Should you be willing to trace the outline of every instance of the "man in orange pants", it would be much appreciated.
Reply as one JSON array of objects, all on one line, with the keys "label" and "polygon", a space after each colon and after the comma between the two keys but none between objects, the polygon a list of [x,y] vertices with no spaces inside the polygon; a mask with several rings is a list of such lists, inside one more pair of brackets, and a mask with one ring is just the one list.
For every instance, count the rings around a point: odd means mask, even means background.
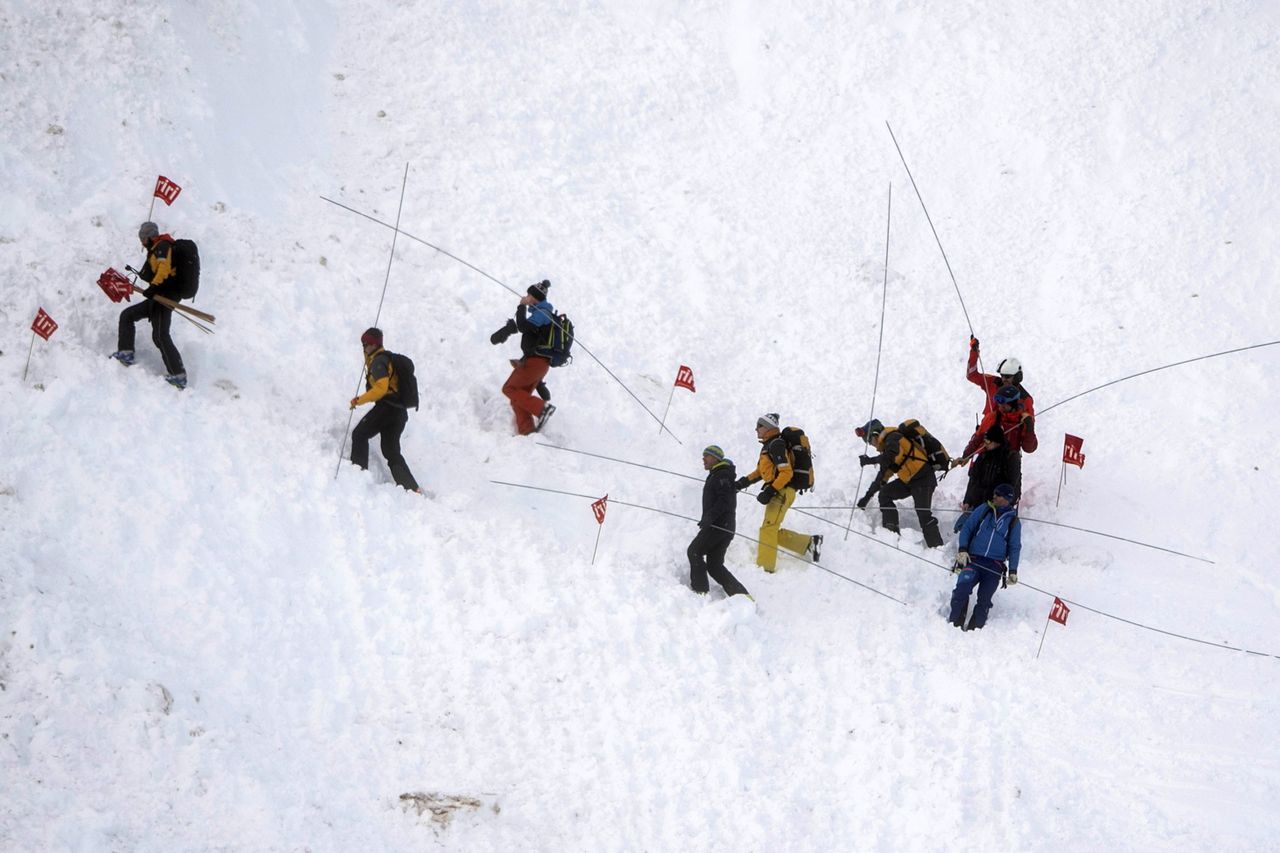
[{"label": "man in orange pants", "polygon": [[557,407],[547,402],[549,395],[542,381],[550,368],[550,360],[546,352],[554,319],[554,308],[546,299],[551,282],[544,280],[529,287],[525,296],[519,301],[515,317],[490,337],[491,343],[497,345],[504,343],[514,332],[520,331],[522,358],[510,360],[513,370],[501,391],[508,398],[515,417],[517,430],[520,435],[527,435],[541,430]]}]

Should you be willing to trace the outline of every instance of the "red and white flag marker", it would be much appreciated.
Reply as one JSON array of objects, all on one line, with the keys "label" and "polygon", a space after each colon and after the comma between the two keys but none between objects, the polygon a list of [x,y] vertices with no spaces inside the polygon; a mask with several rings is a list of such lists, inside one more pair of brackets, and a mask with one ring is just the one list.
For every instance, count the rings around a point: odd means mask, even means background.
[{"label": "red and white flag marker", "polygon": [[151,220],[154,209],[155,198],[162,200],[167,206],[171,206],[183,189],[177,184],[166,177],[162,175],[157,177],[147,219]]},{"label": "red and white flag marker", "polygon": [[597,537],[593,549],[593,553],[591,563],[594,564],[602,530],[606,515],[608,496],[607,494],[603,497],[595,501],[591,504],[591,508],[598,525]]},{"label": "red and white flag marker", "polygon": [[31,326],[33,333],[27,361],[24,367],[23,382],[27,377],[36,335],[47,341],[59,326],[53,318],[40,306]]},{"label": "red and white flag marker", "polygon": [[678,387],[687,389],[692,393],[696,393],[693,372],[691,368],[684,365],[680,365],[673,385],[670,393],[668,403],[662,419],[660,423],[660,435],[665,426],[665,420],[670,408],[674,394],[674,390]]},{"label": "red and white flag marker", "polygon": [[98,279],[97,284],[111,300],[112,302],[129,301],[133,289],[130,280],[113,268],[108,268]]},{"label": "red and white flag marker", "polygon": [[1065,627],[1070,610],[1068,606],[1059,598],[1055,596],[1053,604],[1047,617],[1040,645],[1037,652],[1037,660],[1043,647],[1045,637],[1047,633],[1049,621],[1057,622]]},{"label": "red and white flag marker", "polygon": [[1064,433],[1064,445],[1063,456],[1057,500],[1055,505],[1060,503],[1062,486],[1065,480],[1065,466],[1070,464],[1082,469],[1085,461],[1085,456],[1082,452],[1083,438]]}]

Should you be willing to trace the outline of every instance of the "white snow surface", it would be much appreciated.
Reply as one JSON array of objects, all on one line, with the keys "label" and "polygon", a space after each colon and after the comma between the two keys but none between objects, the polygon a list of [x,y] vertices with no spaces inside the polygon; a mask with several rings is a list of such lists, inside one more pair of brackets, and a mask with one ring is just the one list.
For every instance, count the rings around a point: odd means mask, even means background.
[{"label": "white snow surface", "polygon": [[[10,1],[1,6],[0,396],[0,848],[7,850],[1275,850],[1280,831],[1280,659],[1212,647],[1217,643],[1280,655],[1280,547],[1271,526],[1280,468],[1274,437],[1280,346],[1256,349],[1134,378],[1045,411],[1076,392],[1149,368],[1278,338],[1280,4],[1191,0],[1097,3],[592,2],[496,3]],[[503,479],[698,515],[702,446],[721,443],[744,472],[755,464],[754,418],[775,410],[813,436],[819,485],[797,505],[846,507],[860,494],[855,427],[873,412],[887,422],[917,417],[958,453],[972,429],[982,393],[963,379],[970,322],[987,365],[1016,354],[1038,403],[1041,450],[1025,458],[1023,515],[1120,535],[1214,561],[1210,564],[1056,526],[1026,523],[1020,586],[1000,591],[986,630],[961,634],[944,621],[954,543],[929,553],[910,517],[897,540],[870,514],[834,510],[790,515],[788,527],[827,535],[822,570],[784,557],[775,576],[757,570],[751,542],[735,541],[728,562],[756,599],[693,596],[684,551],[695,525],[676,516],[611,504],[598,547],[589,500],[496,486]],[[135,236],[159,173],[184,187],[154,218],[200,244],[204,276],[195,306],[218,316],[214,336],[174,320],[191,388],[171,389],[143,323],[134,368],[112,362],[118,309],[93,284],[102,269],[141,261]],[[471,268],[401,234],[387,275],[393,231],[322,201],[322,194],[394,223],[407,164],[401,226],[520,291],[542,277],[579,329],[578,359],[549,377],[558,413],[542,437],[517,438],[501,388],[515,347],[488,344],[517,298]],[[391,347],[415,358],[424,395],[403,446],[427,499],[394,488],[374,444],[369,473],[338,462],[362,362],[357,336],[377,318]],[[694,368],[698,392],[676,391],[667,421],[678,443],[584,349],[660,417],[678,364]],[[954,285],[885,123],[894,130],[955,272]],[[1085,468],[1069,468],[1058,504],[1062,433],[1084,436]],[[61,325],[23,372],[37,306]],[[694,479],[540,447],[547,442],[679,472]],[[1081,605],[1042,638],[1054,593]],[[965,486],[959,472],[943,481],[934,504],[953,510]],[[761,507],[744,495],[738,529],[754,537]],[[1086,608],[1210,643],[1145,630]]]}]

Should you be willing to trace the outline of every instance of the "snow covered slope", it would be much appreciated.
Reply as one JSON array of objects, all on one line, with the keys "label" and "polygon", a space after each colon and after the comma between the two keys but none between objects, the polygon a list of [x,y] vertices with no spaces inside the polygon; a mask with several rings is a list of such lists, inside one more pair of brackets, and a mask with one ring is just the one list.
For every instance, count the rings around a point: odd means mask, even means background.
[{"label": "snow covered slope", "polygon": [[[1280,346],[1195,362],[1054,404],[1111,378],[1280,337],[1274,290],[1280,10],[1275,4],[1151,2],[1101,10],[1093,4],[569,3],[555,5],[196,2],[154,5],[77,1],[0,9],[0,175],[9,192],[0,214],[0,424],[0,848],[21,850],[352,849],[1273,849],[1280,826],[1280,659],[1213,648],[1096,613],[1215,643],[1280,655],[1280,548],[1269,528],[1280,463],[1273,441]],[[688,521],[624,504],[697,515],[701,446],[714,441],[749,470],[757,415],[775,410],[813,436],[819,485],[800,504],[845,508],[860,494],[855,427],[873,412],[887,422],[915,416],[958,452],[982,403],[963,371],[971,329],[988,360],[1017,355],[1037,400],[1042,448],[1024,461],[1024,514],[1171,548],[1212,564],[1050,525],[1026,524],[1022,586],[1001,591],[986,630],[962,635],[943,621],[953,547],[927,553],[910,521],[899,540],[847,509],[796,511],[787,526],[828,536],[821,569],[786,559],[765,576],[741,539],[728,556],[756,603],[687,590]],[[136,367],[113,363],[117,310],[92,283],[104,267],[139,263],[135,234],[157,173],[184,187],[175,205],[154,211],[163,229],[198,240],[205,268],[197,307],[218,315],[216,335],[174,322],[192,386],[172,390],[143,328]],[[321,200],[322,195],[394,222],[408,162],[401,226],[515,289],[547,277],[585,345],[640,402],[585,353],[549,378],[559,412],[542,438],[515,438],[500,387],[515,347],[488,344],[517,299],[488,277],[402,234],[388,275],[392,231]],[[430,499],[396,490],[379,458],[366,474],[339,462],[361,363],[358,335],[377,318],[392,348],[415,358],[425,401],[405,432],[404,452]],[[596,558],[589,501],[496,485],[497,479],[613,499]],[[1062,433],[1084,436],[1088,462],[1058,490]],[[664,437],[655,422],[680,363],[694,367],[698,393],[676,392]],[[38,306],[61,325],[21,377]],[[885,123],[891,124],[955,272],[954,284]],[[1078,603],[1036,657],[1053,594]],[[964,485],[953,473],[934,503],[954,510]],[[545,442],[649,465],[651,470],[541,447]],[[761,508],[744,496],[738,527],[754,536]]]}]

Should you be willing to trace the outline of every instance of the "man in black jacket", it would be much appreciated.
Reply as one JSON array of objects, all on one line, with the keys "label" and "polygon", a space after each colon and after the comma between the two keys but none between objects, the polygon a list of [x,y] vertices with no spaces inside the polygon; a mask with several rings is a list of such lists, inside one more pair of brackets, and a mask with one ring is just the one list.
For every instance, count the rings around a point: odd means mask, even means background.
[{"label": "man in black jacket", "polygon": [[736,526],[736,505],[735,468],[719,446],[711,445],[703,450],[703,468],[710,472],[704,484],[699,532],[686,551],[690,561],[691,588],[697,593],[704,594],[709,591],[708,575],[722,586],[727,595],[749,595],[746,589],[724,566],[724,557],[733,539]]},{"label": "man in black jacket", "polygon": [[150,299],[154,294],[179,302],[186,287],[191,284],[188,279],[198,280],[199,274],[198,258],[193,262],[180,263],[174,252],[174,238],[166,233],[162,235],[156,223],[148,221],[140,225],[138,237],[148,255],[138,275],[149,285],[143,292],[144,300],[125,309],[120,313],[117,349],[111,356],[127,366],[135,362],[135,324],[145,318],[152,325],[152,340],[161,354],[166,371],[166,381],[180,389],[187,386],[187,377],[181,356],[173,342],[170,331],[173,310]]}]

